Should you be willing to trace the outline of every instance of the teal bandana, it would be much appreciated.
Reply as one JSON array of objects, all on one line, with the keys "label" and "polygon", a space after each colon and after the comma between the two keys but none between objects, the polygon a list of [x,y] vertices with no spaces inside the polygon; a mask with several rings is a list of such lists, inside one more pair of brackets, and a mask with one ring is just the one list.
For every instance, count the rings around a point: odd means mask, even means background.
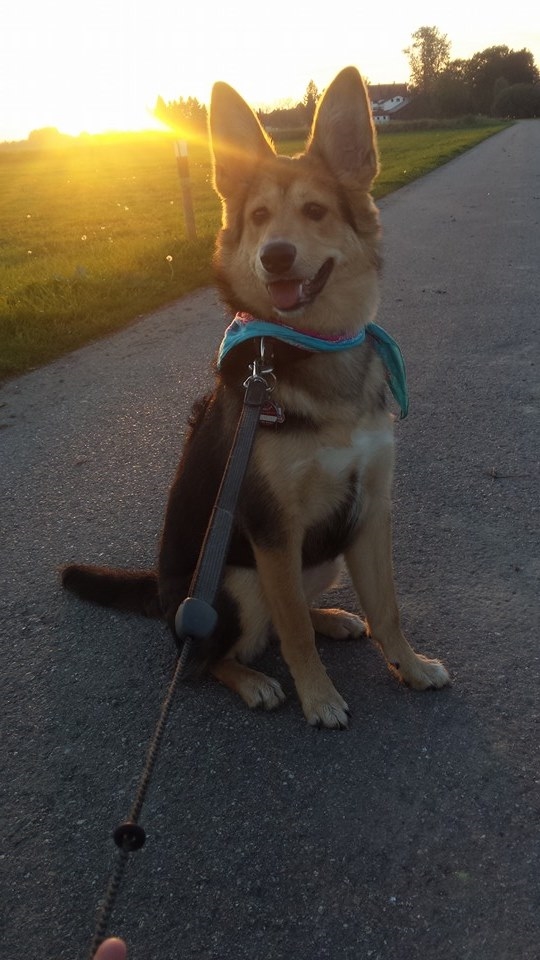
[{"label": "teal bandana", "polygon": [[407,416],[409,404],[405,364],[401,351],[396,341],[381,327],[374,323],[369,323],[352,337],[344,336],[332,338],[324,338],[314,334],[305,333],[285,325],[256,319],[245,313],[238,313],[226,331],[218,352],[217,365],[219,369],[224,358],[230,350],[249,339],[264,337],[276,339],[302,349],[318,352],[333,352],[359,346],[368,338],[382,360],[386,373],[387,384],[401,411],[401,420]]}]

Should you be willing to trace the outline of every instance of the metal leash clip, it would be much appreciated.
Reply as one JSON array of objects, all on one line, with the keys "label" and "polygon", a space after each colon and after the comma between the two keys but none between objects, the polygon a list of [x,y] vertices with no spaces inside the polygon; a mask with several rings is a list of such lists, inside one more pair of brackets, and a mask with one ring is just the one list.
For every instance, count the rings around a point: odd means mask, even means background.
[{"label": "metal leash clip", "polygon": [[259,423],[263,426],[273,426],[283,423],[285,419],[283,410],[279,404],[271,399],[271,395],[276,385],[276,377],[273,371],[273,350],[267,348],[265,337],[260,337],[260,356],[254,360],[250,367],[253,375],[244,382],[245,389],[251,380],[264,381],[266,388],[266,400],[260,408]]},{"label": "metal leash clip", "polygon": [[246,379],[243,384],[245,389],[253,379],[264,380],[268,395],[274,390],[276,383],[276,378],[273,369],[273,353],[271,349],[267,351],[267,346],[264,337],[261,337],[259,346],[260,352],[260,356],[249,365],[251,370],[251,376]]}]

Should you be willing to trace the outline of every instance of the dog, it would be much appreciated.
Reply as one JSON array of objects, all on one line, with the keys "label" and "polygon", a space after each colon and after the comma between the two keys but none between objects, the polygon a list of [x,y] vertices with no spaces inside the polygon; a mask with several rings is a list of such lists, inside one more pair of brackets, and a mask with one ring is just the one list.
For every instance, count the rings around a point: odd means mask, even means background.
[{"label": "dog", "polygon": [[[233,319],[216,364],[214,390],[194,405],[179,467],[169,495],[156,571],[120,571],[71,563],[62,570],[63,585],[81,597],[105,605],[164,618],[174,632],[176,611],[187,594],[243,404],[243,384],[260,343],[252,331],[264,330],[273,356],[270,424],[258,426],[249,465],[242,485],[224,572],[216,603],[217,625],[210,638],[195,647],[191,667],[208,672],[242,697],[249,707],[277,708],[285,697],[280,684],[249,666],[265,647],[271,630],[276,634],[308,723],[325,728],[347,728],[350,710],[326,672],[315,645],[316,632],[336,639],[369,635],[381,649],[393,674],[416,690],[445,687],[450,679],[442,663],[414,652],[401,631],[392,572],[391,509],[394,416],[388,408],[387,387],[393,376],[388,350],[399,367],[398,346],[373,323],[378,304],[380,226],[370,189],[378,170],[376,139],[366,87],[354,66],[340,72],[320,100],[304,153],[294,158],[278,155],[253,111],[233,88],[220,81],[213,88],[209,122],[214,164],[214,186],[222,201],[223,217],[214,259],[216,283]],[[314,607],[317,597],[334,583],[345,565],[367,622],[346,611]]]}]

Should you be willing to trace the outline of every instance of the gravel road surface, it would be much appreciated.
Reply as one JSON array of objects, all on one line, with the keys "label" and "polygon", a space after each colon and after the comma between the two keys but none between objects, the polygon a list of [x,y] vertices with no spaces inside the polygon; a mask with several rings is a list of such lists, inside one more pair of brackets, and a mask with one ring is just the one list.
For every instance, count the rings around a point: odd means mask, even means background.
[{"label": "gravel road surface", "polygon": [[[148,836],[145,848],[131,857],[110,929],[128,940],[131,960],[536,960],[540,956],[539,755],[539,485],[540,121],[525,121],[505,130],[444,167],[381,201],[385,254],[383,302],[378,320],[399,340],[407,361],[411,396],[410,418],[398,425],[395,497],[395,567],[405,630],[416,649],[443,659],[452,673],[452,688],[422,695],[399,687],[370,643],[320,641],[323,661],[354,714],[348,732],[317,731],[307,726],[276,648],[265,653],[262,668],[279,678],[289,697],[276,713],[252,712],[210,679],[181,685],[141,819]],[[177,460],[189,404],[209,382],[209,363],[225,320],[213,292],[206,289],[140,321],[124,331],[4,386],[0,393],[2,720],[2,957],[6,960],[69,960],[86,957],[99,901],[115,857],[110,831],[127,814],[175,656],[172,642],[162,625],[85,605],[60,590],[56,567],[71,559],[136,566],[153,564],[166,495]],[[336,602],[355,608],[349,584],[342,584]]]}]

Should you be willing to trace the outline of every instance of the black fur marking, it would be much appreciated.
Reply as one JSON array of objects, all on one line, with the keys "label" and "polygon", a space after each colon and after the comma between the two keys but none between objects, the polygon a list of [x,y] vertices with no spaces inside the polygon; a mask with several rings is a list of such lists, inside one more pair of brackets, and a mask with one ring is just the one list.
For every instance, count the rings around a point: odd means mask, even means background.
[{"label": "black fur marking", "polygon": [[303,434],[318,430],[318,425],[311,417],[284,411],[285,419],[283,423],[276,425],[275,429],[281,432],[298,432]]},{"label": "black fur marking", "polygon": [[170,491],[164,525],[160,556],[160,576],[164,567],[172,566],[177,573],[189,574],[194,570],[225,466],[234,433],[235,422],[229,423],[219,396],[210,395],[193,405],[190,427],[175,478]]},{"label": "black fur marking", "polygon": [[241,491],[237,513],[238,525],[231,548],[229,562],[236,565],[243,533],[247,533],[256,545],[268,549],[278,548],[283,545],[285,538],[284,522],[278,501],[265,480],[254,470],[249,470]]},{"label": "black fur marking", "polygon": [[304,540],[302,556],[304,567],[313,567],[334,559],[344,552],[351,543],[358,521],[360,510],[360,500],[358,490],[358,479],[355,471],[350,476],[347,496],[339,507],[322,522],[311,528],[307,532]]}]

